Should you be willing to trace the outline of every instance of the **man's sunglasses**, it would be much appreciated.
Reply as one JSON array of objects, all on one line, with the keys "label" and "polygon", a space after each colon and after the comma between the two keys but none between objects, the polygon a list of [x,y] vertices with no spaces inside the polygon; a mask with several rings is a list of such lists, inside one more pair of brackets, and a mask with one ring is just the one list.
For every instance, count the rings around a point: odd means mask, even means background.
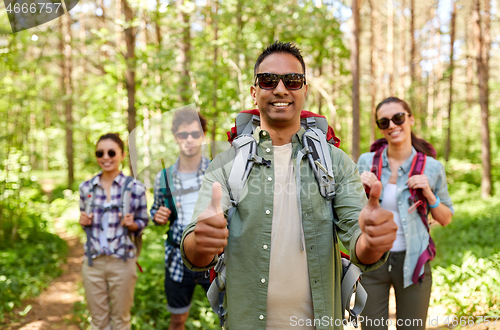
[{"label": "man's sunglasses", "polygon": [[394,115],[391,119],[387,118],[382,118],[377,120],[376,122],[379,129],[385,129],[389,128],[390,124],[390,120],[391,121],[396,125],[402,125],[405,121],[405,115],[408,113],[402,112]]},{"label": "man's sunglasses", "polygon": [[191,132],[180,132],[176,133],[176,137],[183,140],[187,139],[189,136],[190,135],[195,139],[197,139],[201,137],[202,136],[202,132],[200,131],[195,131]]},{"label": "man's sunglasses", "polygon": [[[98,150],[94,152],[97,158],[99,158],[103,157],[105,153],[106,152],[102,150]],[[111,149],[107,151],[109,157],[112,158],[116,156],[116,151]]]},{"label": "man's sunglasses", "polygon": [[286,88],[290,90],[297,90],[301,89],[306,82],[305,74],[295,73],[282,74],[266,73],[257,73],[255,85],[258,84],[261,89],[268,90],[276,88],[280,80],[282,80]]}]

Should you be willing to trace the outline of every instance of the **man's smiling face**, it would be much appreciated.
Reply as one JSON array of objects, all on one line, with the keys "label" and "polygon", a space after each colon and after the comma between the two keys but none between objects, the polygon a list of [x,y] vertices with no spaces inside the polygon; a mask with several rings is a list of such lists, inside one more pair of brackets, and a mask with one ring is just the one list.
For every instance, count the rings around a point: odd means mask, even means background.
[{"label": "man's smiling face", "polygon": [[[286,127],[296,124],[300,125],[300,113],[303,108],[308,86],[304,84],[302,88],[298,90],[290,90],[286,88],[282,80],[280,80],[277,86],[273,89],[267,90],[261,89],[257,82],[256,86],[251,86],[251,94],[255,104],[260,111],[262,120],[270,127]],[[300,62],[294,55],[287,53],[275,53],[266,57],[259,66],[258,73],[273,73],[277,74],[298,73],[304,73]]]}]

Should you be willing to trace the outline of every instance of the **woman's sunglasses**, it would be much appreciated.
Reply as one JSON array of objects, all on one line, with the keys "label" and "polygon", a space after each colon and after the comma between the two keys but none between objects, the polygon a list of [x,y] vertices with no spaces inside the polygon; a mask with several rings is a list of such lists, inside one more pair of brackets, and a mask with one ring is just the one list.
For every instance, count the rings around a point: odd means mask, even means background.
[{"label": "woman's sunglasses", "polygon": [[286,88],[290,90],[299,90],[306,83],[305,74],[295,73],[282,74],[266,73],[257,73],[255,85],[259,84],[258,85],[261,89],[268,90],[276,88],[280,80],[282,80]]},{"label": "woman's sunglasses", "polygon": [[[102,150],[98,150],[94,152],[97,158],[99,158],[103,157],[105,153],[106,152]],[[107,153],[110,158],[114,158],[112,157],[116,156],[116,151],[111,149],[112,150],[108,150]]]},{"label": "woman's sunglasses", "polygon": [[394,115],[391,119],[387,118],[382,118],[377,120],[376,122],[379,129],[387,129],[390,125],[390,121],[391,121],[396,125],[402,125],[405,121],[405,117],[406,113],[405,112],[401,112]]},{"label": "woman's sunglasses", "polygon": [[180,132],[176,133],[176,137],[177,137],[182,140],[184,140],[188,138],[190,134],[194,139],[197,139],[201,137],[202,136],[202,132],[200,131],[194,131],[192,132]]}]

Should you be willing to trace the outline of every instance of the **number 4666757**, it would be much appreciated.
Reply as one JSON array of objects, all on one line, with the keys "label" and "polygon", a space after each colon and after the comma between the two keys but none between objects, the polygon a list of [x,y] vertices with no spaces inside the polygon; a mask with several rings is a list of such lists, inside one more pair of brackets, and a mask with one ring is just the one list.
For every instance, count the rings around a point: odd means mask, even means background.
[{"label": "number 4666757", "polygon": [[20,3],[9,4],[5,10],[9,13],[13,13],[17,14],[22,13],[26,14],[29,13],[33,14],[40,13],[49,13],[49,14],[53,12],[58,13],[62,3],[55,3],[50,2],[46,3],[30,3],[32,4],[24,3],[20,4]]}]

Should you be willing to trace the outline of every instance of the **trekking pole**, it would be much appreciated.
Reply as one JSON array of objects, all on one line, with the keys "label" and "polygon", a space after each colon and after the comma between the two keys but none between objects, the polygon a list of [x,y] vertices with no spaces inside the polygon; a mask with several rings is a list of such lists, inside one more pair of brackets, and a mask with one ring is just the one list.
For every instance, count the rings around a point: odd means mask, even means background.
[{"label": "trekking pole", "polygon": [[[91,241],[92,233],[92,229],[91,225],[89,226],[84,226],[85,234],[86,232],[87,241],[86,246],[87,244],[87,249],[86,253],[88,260],[88,265],[90,266],[94,265],[93,264],[91,252],[91,245],[92,245]],[[87,202],[85,206],[85,211],[87,215],[88,217],[92,211],[92,208],[93,192],[89,192]]]},{"label": "trekking pole", "polygon": [[[130,211],[131,194],[131,190],[130,187],[125,187],[123,200],[123,204],[122,213],[123,211],[122,217],[125,217]],[[123,235],[125,238],[124,252],[123,259],[126,263],[128,255],[127,249],[127,245],[128,227],[124,226],[123,231],[124,231]]]}]

